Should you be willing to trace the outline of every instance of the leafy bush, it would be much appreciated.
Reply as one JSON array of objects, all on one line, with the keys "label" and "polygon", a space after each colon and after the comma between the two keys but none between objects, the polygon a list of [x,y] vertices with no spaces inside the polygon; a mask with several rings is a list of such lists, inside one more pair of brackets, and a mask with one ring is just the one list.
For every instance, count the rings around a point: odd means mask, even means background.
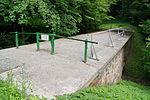
[{"label": "leafy bush", "polygon": [[49,100],[45,98],[44,97],[40,98],[37,96],[30,95],[26,95],[23,91],[20,90],[18,85],[14,84],[11,84],[5,81],[2,81],[1,79],[0,84],[0,100]]},{"label": "leafy bush", "polygon": [[12,72],[10,72],[7,74],[7,78],[6,80],[2,79],[0,79],[0,100],[49,100],[45,98],[44,97],[40,98],[37,96],[32,95],[28,95],[26,94],[26,90],[28,90],[28,87],[25,86],[26,83],[21,83],[21,85],[15,84],[14,85],[13,76]]},{"label": "leafy bush", "polygon": [[102,30],[106,30],[112,28],[123,28],[137,31],[137,27],[136,27],[125,21],[119,20],[113,19],[115,20],[107,21],[99,26],[99,29]]},{"label": "leafy bush", "polygon": [[120,81],[119,83],[111,86],[106,86],[92,87],[86,88],[79,91],[75,93],[69,95],[59,96],[56,98],[59,100],[149,100],[150,96],[150,87],[146,86],[144,86],[134,83],[130,81]]},{"label": "leafy bush", "polygon": [[0,49],[11,47],[15,46],[15,40],[14,35],[4,32],[2,33],[0,33]]},{"label": "leafy bush", "polygon": [[19,86],[17,84],[13,84],[13,76],[12,72],[11,72],[7,74],[7,79],[5,80],[0,79],[0,100],[25,100],[25,95],[23,91],[19,91]]},{"label": "leafy bush", "polygon": [[142,32],[145,34],[150,35],[150,20],[146,20],[148,21],[145,21],[141,24],[143,25],[140,25],[142,29]]},{"label": "leafy bush", "polygon": [[150,19],[150,4],[149,0],[118,0],[117,5],[113,5],[111,8],[111,14],[109,15],[115,15],[112,17],[118,17],[116,18],[124,19],[129,22],[130,22],[135,25],[139,25],[139,23],[142,23],[140,22],[148,19]]},{"label": "leafy bush", "polygon": [[143,22],[141,23],[143,24],[139,25],[142,29],[142,31],[146,36],[146,42],[147,46],[150,46],[150,20],[148,20]]},{"label": "leafy bush", "polygon": [[117,0],[80,0],[83,2],[80,2],[81,7],[79,9],[80,13],[81,12],[80,14],[82,19],[81,24],[79,23],[78,27],[80,28],[81,32],[81,33],[90,32],[98,30],[98,25],[99,25],[103,22],[107,20],[113,18],[110,16],[108,16],[108,12],[110,11],[109,9],[111,5],[116,3]]},{"label": "leafy bush", "polygon": [[[32,27],[33,28],[37,27],[37,31],[44,31],[52,33],[67,35],[71,35],[77,33],[79,30],[79,28],[85,28],[85,30],[90,30],[90,29],[92,25],[96,26],[99,23],[110,18],[112,18],[106,14],[109,12],[109,8],[111,4],[113,4],[118,0],[94,0],[96,1],[90,0],[16,0],[1,0],[0,3],[1,12],[0,17],[0,25],[4,26],[4,23],[8,24],[12,24],[14,28],[14,31],[19,31],[19,30],[23,31],[28,30],[32,31]],[[42,30],[40,29],[43,28]]]},{"label": "leafy bush", "polygon": [[147,48],[143,49],[144,54],[141,60],[142,60],[142,63],[144,67],[144,69],[147,73],[147,76],[150,81],[150,20],[145,20],[147,21],[143,21],[141,25],[139,25],[142,29],[143,34],[145,35],[146,39],[145,38],[146,42]]},{"label": "leafy bush", "polygon": [[24,97],[25,99],[25,95],[21,92],[18,90],[18,85],[13,85],[6,82],[1,81],[0,84],[0,100],[25,100]]},{"label": "leafy bush", "polygon": [[145,70],[147,75],[146,75],[148,80],[150,80],[150,46],[148,47],[144,49],[143,48],[144,55],[141,60],[142,60],[142,63],[144,67],[144,71]]}]

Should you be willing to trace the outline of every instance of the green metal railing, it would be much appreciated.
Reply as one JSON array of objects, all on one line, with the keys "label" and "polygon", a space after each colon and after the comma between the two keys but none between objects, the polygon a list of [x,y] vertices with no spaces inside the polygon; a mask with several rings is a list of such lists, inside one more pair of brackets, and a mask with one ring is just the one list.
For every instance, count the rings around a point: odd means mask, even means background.
[{"label": "green metal railing", "polygon": [[32,33],[18,32],[11,32],[9,33],[14,33],[15,35],[16,48],[20,47],[19,46],[19,39],[18,35],[21,34],[31,34],[29,35],[33,34],[31,35],[36,35],[36,41],[37,47],[37,51],[40,50],[40,42],[41,38],[40,40],[40,35],[49,35],[47,36],[51,37],[51,42],[50,40],[51,44],[51,54],[54,54],[54,52],[55,48],[54,50],[55,44],[55,37],[64,38],[78,41],[85,42],[84,55],[84,60],[85,64],[87,61],[87,57],[88,53],[87,55],[88,51],[88,43],[91,43],[98,44],[98,42],[90,41],[86,39],[87,40],[73,38],[62,36],[54,34],[44,33],[38,33],[40,32]]}]

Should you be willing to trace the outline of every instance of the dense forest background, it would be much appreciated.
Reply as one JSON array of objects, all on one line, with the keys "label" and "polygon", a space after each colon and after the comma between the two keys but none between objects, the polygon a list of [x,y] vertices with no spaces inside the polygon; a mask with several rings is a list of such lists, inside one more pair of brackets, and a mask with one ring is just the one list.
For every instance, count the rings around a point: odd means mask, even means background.
[{"label": "dense forest background", "polygon": [[[0,49],[2,49],[15,46],[14,35],[8,33],[13,31],[26,32],[42,32],[53,33],[68,36],[90,32],[110,28],[112,28],[114,24],[117,27],[124,27],[129,28],[135,31],[133,37],[132,49],[126,65],[124,75],[142,79],[146,80],[150,80],[150,0],[0,0]],[[32,43],[35,41],[35,37],[31,35],[20,35],[20,44]]]}]

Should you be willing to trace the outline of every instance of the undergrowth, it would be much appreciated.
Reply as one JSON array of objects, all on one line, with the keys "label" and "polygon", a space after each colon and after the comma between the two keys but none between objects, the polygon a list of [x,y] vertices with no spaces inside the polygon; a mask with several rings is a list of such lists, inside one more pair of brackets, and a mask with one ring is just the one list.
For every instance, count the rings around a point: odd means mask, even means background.
[{"label": "undergrowth", "polygon": [[138,31],[138,28],[134,26],[127,22],[115,19],[116,20],[113,20],[106,22],[99,26],[99,29],[102,30],[106,30],[112,28],[123,28],[133,30]]},{"label": "undergrowth", "polygon": [[59,96],[58,95],[57,100],[149,100],[150,96],[150,87],[137,84],[133,82],[129,81],[120,81],[119,83],[111,86],[107,86],[91,87],[83,89],[78,92],[68,95]]},{"label": "undergrowth", "polygon": [[14,85],[13,75],[10,71],[7,75],[7,78],[6,79],[0,78],[0,100],[49,100],[43,97],[41,97],[41,98],[35,95],[36,96],[32,95],[27,95],[26,93],[29,88],[30,87],[24,86],[26,83],[21,83],[21,85],[15,84]]}]

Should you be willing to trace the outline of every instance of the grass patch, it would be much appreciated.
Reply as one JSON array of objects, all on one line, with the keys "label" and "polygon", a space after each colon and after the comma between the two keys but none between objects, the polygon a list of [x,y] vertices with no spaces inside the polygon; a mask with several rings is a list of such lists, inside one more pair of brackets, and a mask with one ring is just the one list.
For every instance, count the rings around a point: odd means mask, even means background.
[{"label": "grass patch", "polygon": [[0,100],[24,100],[25,96],[22,92],[18,90],[18,86],[16,85],[8,84],[7,82],[1,81],[0,82]]},{"label": "grass patch", "polygon": [[145,48],[144,36],[142,34],[140,28],[132,25],[130,23],[119,20],[113,20],[108,22],[107,22],[99,26],[99,29],[102,30],[106,30],[110,28],[123,28],[127,29],[134,30],[132,41],[132,47],[129,57],[128,55],[127,63],[125,67],[125,71],[124,75],[126,76],[130,76],[136,78],[145,79],[147,78],[146,74],[147,75],[144,69],[144,66],[142,64],[142,60],[141,60],[144,55],[143,49]]},{"label": "grass patch", "polygon": [[137,84],[130,81],[120,81],[119,83],[111,86],[92,87],[87,88],[83,89],[78,92],[68,95],[60,96],[57,97],[57,100],[149,100],[150,96],[150,87]]},{"label": "grass patch", "polygon": [[134,26],[127,22],[119,20],[111,20],[113,21],[106,22],[99,26],[99,29],[102,30],[106,30],[112,28],[123,28],[133,30],[138,31],[138,28]]}]

